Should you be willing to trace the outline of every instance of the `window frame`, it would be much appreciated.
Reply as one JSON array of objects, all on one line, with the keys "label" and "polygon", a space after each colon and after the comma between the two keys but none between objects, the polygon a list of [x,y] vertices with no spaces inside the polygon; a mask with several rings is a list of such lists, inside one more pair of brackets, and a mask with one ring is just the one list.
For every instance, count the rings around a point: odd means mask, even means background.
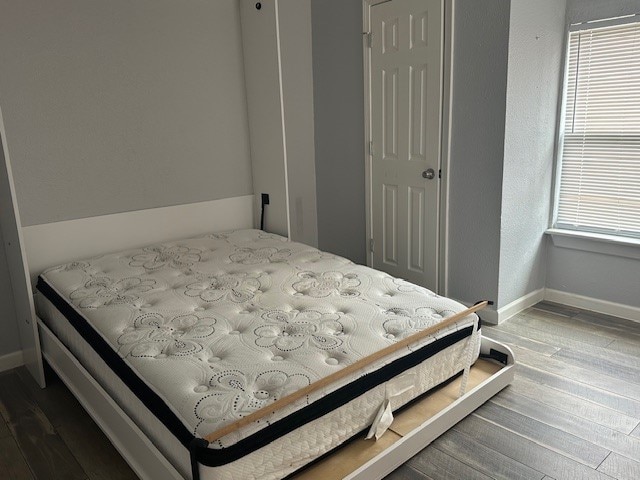
[{"label": "window frame", "polygon": [[640,236],[618,235],[610,231],[593,229],[578,229],[565,228],[557,225],[565,134],[565,120],[568,89],[570,38],[571,33],[578,31],[611,26],[618,26],[633,23],[640,23],[640,13],[611,18],[591,20],[568,25],[565,32],[562,65],[561,89],[559,99],[560,103],[557,112],[555,152],[553,153],[555,158],[553,175],[551,211],[549,226],[545,233],[551,236],[555,245],[563,247],[634,258],[638,258],[640,251]]}]

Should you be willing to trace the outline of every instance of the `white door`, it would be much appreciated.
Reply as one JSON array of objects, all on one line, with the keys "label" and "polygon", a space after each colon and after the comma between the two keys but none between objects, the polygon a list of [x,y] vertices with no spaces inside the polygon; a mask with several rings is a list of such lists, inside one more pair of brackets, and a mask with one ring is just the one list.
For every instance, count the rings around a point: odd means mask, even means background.
[{"label": "white door", "polygon": [[439,193],[442,69],[442,0],[393,0],[370,7],[371,36],[370,74],[371,110],[371,177],[373,248],[373,266],[390,274],[437,291]]}]

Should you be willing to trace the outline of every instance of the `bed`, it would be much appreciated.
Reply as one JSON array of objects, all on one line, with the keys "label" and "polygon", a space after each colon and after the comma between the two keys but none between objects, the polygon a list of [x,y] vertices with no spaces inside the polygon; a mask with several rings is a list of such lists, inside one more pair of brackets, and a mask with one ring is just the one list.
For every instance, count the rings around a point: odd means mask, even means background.
[{"label": "bed", "polygon": [[[508,351],[480,335],[480,319],[463,305],[386,274],[260,230],[248,229],[209,234],[67,263],[45,270],[38,279],[36,301],[45,356],[63,376],[69,368],[58,367],[54,352],[66,350],[77,365],[131,425],[146,446],[157,451],[161,466],[176,478],[213,479],[240,478],[285,478],[374,426],[382,434],[387,416],[461,374],[461,396],[448,407],[464,415],[510,381],[503,368],[502,381],[464,393],[470,368],[482,350],[506,363],[513,363]],[[373,467],[357,466],[367,479],[385,474],[431,440],[417,437],[414,447],[389,464],[378,454],[366,459]],[[446,429],[456,416],[445,412],[443,418],[433,417]],[[140,476],[158,476],[138,466]],[[434,426],[429,434],[437,436],[439,430]],[[125,459],[137,455],[124,451]]]}]

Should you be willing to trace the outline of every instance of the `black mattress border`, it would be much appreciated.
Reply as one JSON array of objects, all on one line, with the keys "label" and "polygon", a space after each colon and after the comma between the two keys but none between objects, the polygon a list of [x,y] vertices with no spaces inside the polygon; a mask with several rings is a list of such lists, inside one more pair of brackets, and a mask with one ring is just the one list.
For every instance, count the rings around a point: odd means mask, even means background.
[{"label": "black mattress border", "polygon": [[160,396],[136,374],[79,311],[54,289],[45,278],[39,275],[36,287],[58,310],[107,365],[151,412],[190,452],[193,460],[210,467],[217,467],[233,462],[302,426],[340,407],[377,386],[414,367],[436,354],[461,340],[473,334],[473,325],[458,330],[400,358],[324,396],[321,402],[317,401],[268,426],[228,447],[220,449],[207,448],[207,442],[193,435]]}]

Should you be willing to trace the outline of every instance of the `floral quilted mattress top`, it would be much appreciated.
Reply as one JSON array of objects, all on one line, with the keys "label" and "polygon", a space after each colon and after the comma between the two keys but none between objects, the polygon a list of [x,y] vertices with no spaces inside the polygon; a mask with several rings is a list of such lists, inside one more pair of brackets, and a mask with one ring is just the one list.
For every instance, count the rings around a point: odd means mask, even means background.
[{"label": "floral quilted mattress top", "polygon": [[[73,311],[117,356],[167,407],[191,435],[201,437],[424,328],[430,327],[466,307],[418,286],[305,245],[258,230],[238,230],[166,243],[75,262],[50,269],[39,280],[67,301]],[[274,413],[264,421],[259,421],[221,439],[213,448],[231,445],[280,418],[315,401],[352,379],[346,379]],[[437,334],[438,338],[474,323],[474,314]],[[417,345],[398,352],[397,356],[407,355]],[[372,371],[393,359],[371,366]]]}]

